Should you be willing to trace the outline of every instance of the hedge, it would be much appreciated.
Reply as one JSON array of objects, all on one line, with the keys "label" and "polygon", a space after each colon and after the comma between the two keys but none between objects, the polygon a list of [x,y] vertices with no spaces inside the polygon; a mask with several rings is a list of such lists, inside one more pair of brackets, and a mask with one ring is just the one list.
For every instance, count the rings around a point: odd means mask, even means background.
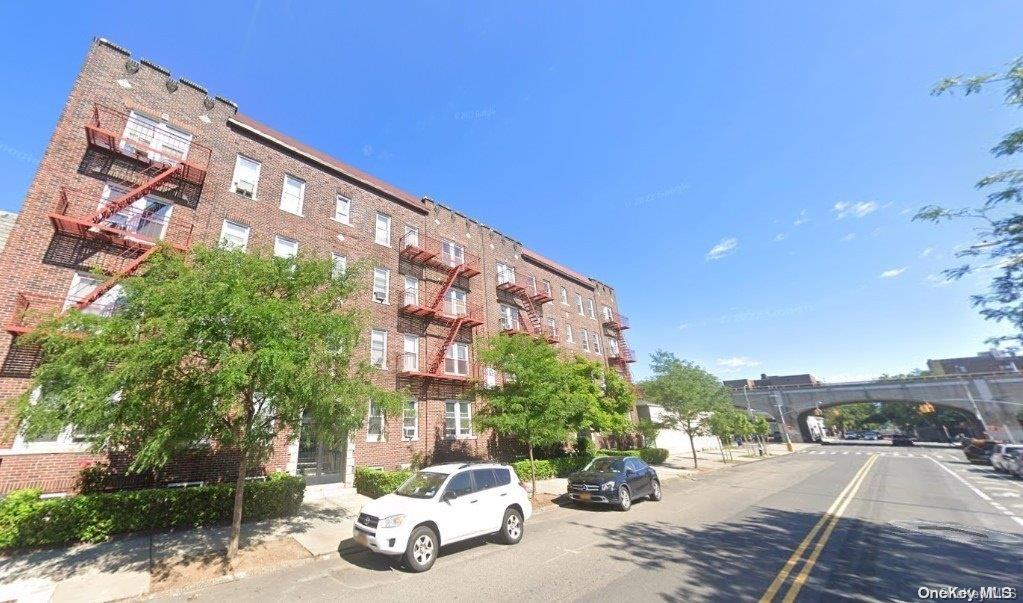
[{"label": "hedge", "polygon": [[662,464],[667,458],[669,453],[667,449],[659,448],[645,448],[636,450],[610,450],[604,449],[598,451],[598,456],[613,456],[618,457],[633,456],[637,456],[641,458],[649,464]]},{"label": "hedge", "polygon": [[[143,489],[42,499],[40,489],[28,489],[12,492],[0,501],[0,549],[61,544],[77,542],[101,542],[116,533],[159,530],[171,528],[192,528],[228,522],[232,518],[235,488],[233,484],[216,484],[196,487]],[[246,484],[243,517],[243,521],[253,521],[296,514],[302,502],[305,488],[305,478],[276,472],[265,481],[253,481]]]},{"label": "hedge", "polygon": [[389,471],[378,469],[356,467],[354,485],[358,493],[372,498],[376,498],[393,492],[407,479],[411,476],[412,472],[407,470]]}]

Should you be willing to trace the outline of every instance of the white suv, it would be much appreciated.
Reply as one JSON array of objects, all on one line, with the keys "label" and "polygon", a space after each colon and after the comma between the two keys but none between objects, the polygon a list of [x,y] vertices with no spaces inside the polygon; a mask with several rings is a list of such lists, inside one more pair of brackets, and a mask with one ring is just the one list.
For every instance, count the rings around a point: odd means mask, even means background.
[{"label": "white suv", "polygon": [[456,463],[431,466],[415,473],[394,492],[371,502],[363,507],[353,529],[353,536],[356,542],[377,553],[393,556],[403,556],[408,567],[415,572],[427,571],[433,564],[441,546],[482,535],[495,534],[506,544],[517,544],[524,534],[524,521],[532,515],[532,506],[524,486],[518,481],[512,468],[504,465],[485,463]]}]

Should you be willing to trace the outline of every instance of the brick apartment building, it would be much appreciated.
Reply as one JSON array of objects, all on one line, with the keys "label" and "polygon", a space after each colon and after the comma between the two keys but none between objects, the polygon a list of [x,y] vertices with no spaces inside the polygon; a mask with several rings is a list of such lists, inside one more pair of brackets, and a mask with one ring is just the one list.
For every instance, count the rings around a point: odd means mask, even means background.
[{"label": "brick apartment building", "polygon": [[[372,405],[364,426],[342,450],[324,450],[310,425],[296,439],[283,437],[263,471],[282,469],[305,474],[311,482],[348,481],[353,465],[395,468],[418,454],[439,458],[483,457],[493,452],[494,438],[475,433],[470,422],[480,403],[467,395],[472,380],[494,381],[498,376],[473,361],[473,341],[511,329],[547,338],[568,352],[609,363],[628,377],[633,356],[622,336],[629,323],[619,314],[614,289],[524,248],[520,242],[430,199],[413,196],[303,144],[239,112],[234,103],[102,39],[92,43],[0,259],[0,316],[6,331],[0,338],[0,401],[24,392],[39,353],[17,341],[41,316],[75,307],[91,312],[109,312],[118,294],[116,279],[141,267],[159,238],[182,249],[194,243],[269,250],[286,257],[297,253],[333,258],[339,269],[356,260],[373,266],[358,303],[370,317],[362,353],[381,369],[374,377],[382,387],[408,388],[414,395],[402,417],[383,417]],[[71,489],[83,463],[98,460],[70,430],[36,441],[26,441],[13,426],[9,403],[0,416],[0,493],[32,485],[53,493]],[[181,457],[162,476],[167,482],[215,479],[229,471],[231,453],[210,449]],[[98,267],[111,277],[96,280],[88,271]]]}]

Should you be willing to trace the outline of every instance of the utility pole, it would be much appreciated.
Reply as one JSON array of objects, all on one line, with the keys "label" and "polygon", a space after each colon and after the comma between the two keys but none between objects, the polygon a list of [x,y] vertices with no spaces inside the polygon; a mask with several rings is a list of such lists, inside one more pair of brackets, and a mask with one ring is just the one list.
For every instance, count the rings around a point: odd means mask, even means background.
[{"label": "utility pole", "polygon": [[788,431],[787,425],[784,418],[784,413],[782,409],[782,403],[777,401],[777,407],[779,411],[779,417],[783,427],[783,432],[786,445],[789,452],[793,452],[794,450]]}]

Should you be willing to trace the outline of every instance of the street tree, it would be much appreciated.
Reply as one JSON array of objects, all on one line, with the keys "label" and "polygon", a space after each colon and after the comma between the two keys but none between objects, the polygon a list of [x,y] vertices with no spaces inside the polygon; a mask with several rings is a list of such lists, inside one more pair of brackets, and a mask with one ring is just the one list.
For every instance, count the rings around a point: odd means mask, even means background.
[{"label": "street tree", "polygon": [[709,433],[708,418],[716,411],[730,409],[730,394],[718,379],[694,363],[678,359],[674,354],[659,349],[651,357],[652,377],[644,381],[640,386],[646,399],[663,408],[665,412],[663,421],[666,427],[680,429],[688,436],[693,452],[694,467],[699,466],[695,448],[695,437]]},{"label": "street tree", "polygon": [[[1023,199],[1023,169],[1013,167],[984,176],[975,184],[978,189],[987,193],[984,202],[970,207],[951,208],[935,205],[924,206],[913,219],[938,223],[949,220],[969,220],[977,224],[975,241],[955,252],[956,257],[963,259],[963,263],[944,271],[945,280],[954,280],[979,271],[993,271],[995,275],[987,291],[972,296],[972,303],[986,319],[1011,324],[1015,333],[991,338],[988,342],[999,345],[1007,342],[1011,346],[1023,343],[1023,228],[1023,214],[1019,211]],[[991,86],[1001,87],[1004,104],[1013,109],[1023,108],[1023,56],[1012,62],[1003,71],[969,77],[961,76],[943,79],[932,89],[932,94],[937,95],[959,91],[968,96]],[[1023,150],[1023,128],[1017,128],[1004,135],[989,151],[997,158],[1016,158]]]},{"label": "street tree", "polygon": [[373,386],[368,364],[354,360],[361,332],[359,316],[346,301],[356,287],[354,273],[336,274],[329,260],[275,258],[253,253],[196,247],[188,256],[163,249],[153,256],[143,274],[123,279],[118,311],[108,317],[74,310],[39,327],[28,339],[41,347],[45,361],[35,372],[31,390],[19,399],[18,415],[28,435],[51,432],[68,425],[87,437],[95,450],[116,449],[133,453],[129,471],[161,468],[177,453],[208,443],[238,453],[236,488],[228,554],[232,559],[238,550],[247,470],[266,460],[279,433],[299,434],[304,416],[312,420],[326,444],[335,445],[363,422],[370,399],[390,413],[401,407],[403,396]]}]

